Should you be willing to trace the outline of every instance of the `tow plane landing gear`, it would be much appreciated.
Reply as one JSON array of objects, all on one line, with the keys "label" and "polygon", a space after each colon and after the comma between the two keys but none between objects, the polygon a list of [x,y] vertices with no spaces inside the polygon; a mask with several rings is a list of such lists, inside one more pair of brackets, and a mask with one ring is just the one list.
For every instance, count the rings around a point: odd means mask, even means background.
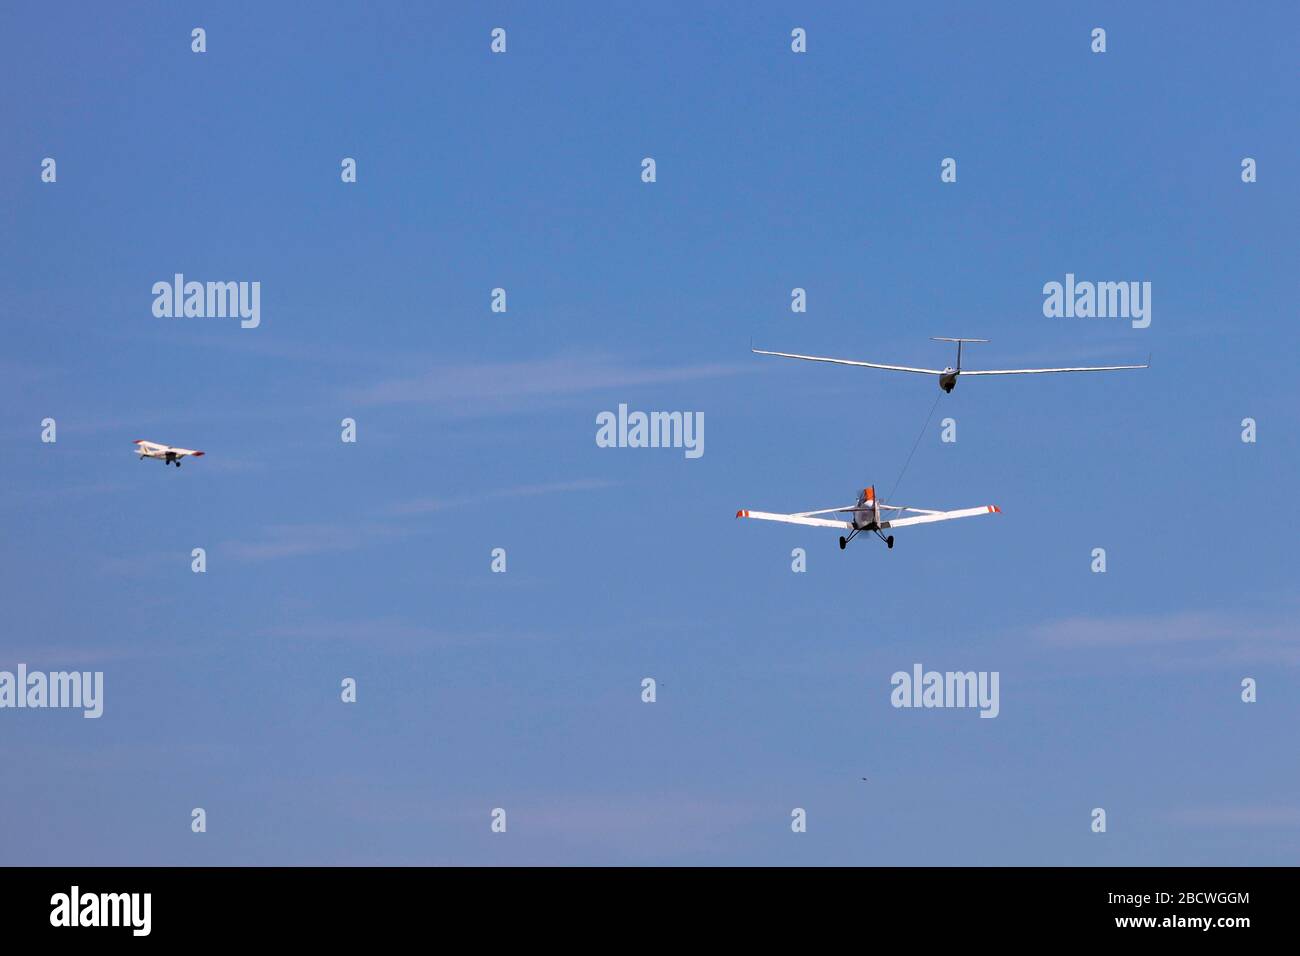
[{"label": "tow plane landing gear", "polygon": [[863,530],[870,530],[876,534],[881,540],[885,542],[888,549],[892,549],[894,545],[894,535],[884,536],[878,528],[873,527],[869,529],[855,529],[846,537],[842,535],[839,539],[840,550],[844,550],[849,542]]}]

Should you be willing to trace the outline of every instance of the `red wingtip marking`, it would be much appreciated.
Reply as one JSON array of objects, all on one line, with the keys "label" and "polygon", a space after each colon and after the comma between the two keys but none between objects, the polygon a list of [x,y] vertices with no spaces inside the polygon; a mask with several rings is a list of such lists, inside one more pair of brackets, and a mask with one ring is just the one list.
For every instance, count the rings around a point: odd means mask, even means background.
[{"label": "red wingtip marking", "polygon": [[995,505],[990,505],[989,508],[990,512],[997,513],[1001,513],[1001,508]]},{"label": "red wingtip marking", "polygon": [[133,443],[135,444],[139,444],[144,443],[145,440],[134,440]]},{"label": "red wingtip marking", "polygon": [[201,451],[194,451],[193,454],[196,457],[205,455],[205,452]]}]

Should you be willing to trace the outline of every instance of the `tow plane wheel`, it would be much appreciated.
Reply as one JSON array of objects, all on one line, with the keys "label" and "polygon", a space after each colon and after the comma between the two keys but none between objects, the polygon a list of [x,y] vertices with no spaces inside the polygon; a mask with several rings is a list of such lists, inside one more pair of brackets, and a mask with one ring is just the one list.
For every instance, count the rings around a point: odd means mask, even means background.
[{"label": "tow plane wheel", "polygon": [[840,536],[839,541],[839,546],[841,550],[845,550],[847,542],[844,536]]},{"label": "tow plane wheel", "polygon": [[894,536],[891,535],[886,538],[887,549],[892,549],[894,545]]}]

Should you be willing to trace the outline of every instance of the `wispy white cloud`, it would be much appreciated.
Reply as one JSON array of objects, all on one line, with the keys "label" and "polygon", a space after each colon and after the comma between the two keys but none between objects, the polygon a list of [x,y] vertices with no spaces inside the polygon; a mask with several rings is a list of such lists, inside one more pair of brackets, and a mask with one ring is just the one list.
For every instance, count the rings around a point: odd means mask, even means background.
[{"label": "wispy white cloud", "polygon": [[588,354],[492,363],[438,365],[421,375],[388,379],[348,391],[347,397],[359,405],[422,404],[447,414],[469,417],[519,411],[520,403],[562,399],[604,389],[666,384],[722,377],[756,371],[755,365],[708,363],[673,366],[633,366],[604,354]]},{"label": "wispy white cloud", "polygon": [[29,644],[12,648],[0,647],[0,668],[10,669],[19,662],[27,664],[30,669],[57,668],[72,670],[84,670],[110,662],[160,656],[152,651],[124,645],[43,645]]},{"label": "wispy white cloud", "polygon": [[1105,617],[1083,616],[1068,618],[1040,625],[1032,629],[1034,636],[1046,643],[1059,646],[1090,647],[1121,645],[1125,646],[1222,640],[1234,638],[1241,630],[1241,622],[1216,613],[1200,612],[1177,612],[1169,614],[1138,615]]},{"label": "wispy white cloud", "polygon": [[174,552],[156,551],[110,554],[101,558],[97,564],[103,574],[133,577],[146,576],[157,572],[181,559],[188,563],[190,559],[189,551]]},{"label": "wispy white cloud", "polygon": [[1190,808],[1176,811],[1169,815],[1172,822],[1192,826],[1223,827],[1300,827],[1300,806],[1270,805],[1242,805]]},{"label": "wispy white cloud", "polygon": [[40,488],[33,492],[21,503],[25,504],[35,501],[60,501],[69,499],[116,493],[130,490],[132,486],[122,482],[112,482],[104,481],[78,484],[60,488],[49,486]]},{"label": "wispy white cloud", "polygon": [[389,509],[389,513],[407,515],[429,513],[505,500],[512,500],[556,494],[598,490],[614,487],[617,483],[601,479],[582,479],[571,481],[522,486],[506,489],[499,489],[458,496],[414,499],[396,504]]},{"label": "wispy white cloud", "polygon": [[385,541],[420,533],[418,529],[370,521],[361,521],[353,523],[313,523],[273,525],[264,529],[261,538],[252,541],[224,543],[222,549],[237,559],[248,561],[261,561],[348,551]]},{"label": "wispy white cloud", "polygon": [[207,471],[212,471],[228,473],[242,473],[252,471],[261,470],[266,467],[266,459],[231,457],[224,455],[206,456],[202,467]]},{"label": "wispy white cloud", "polygon": [[[257,539],[224,543],[221,549],[236,559],[253,562],[349,551],[396,539],[427,533],[427,529],[413,526],[407,522],[379,520],[359,520],[354,522],[279,524],[266,527]],[[614,483],[599,479],[574,480],[483,491],[466,495],[415,499],[397,503],[383,510],[386,515],[408,517],[499,501],[602,489],[612,487]]]},{"label": "wispy white cloud", "polygon": [[1182,665],[1220,661],[1300,663],[1300,629],[1294,625],[1295,616],[1252,612],[1189,611],[1160,614],[1101,616],[1078,616],[1045,623],[1029,629],[1030,638],[1048,647],[1078,650],[1126,649],[1156,653],[1170,663]]},{"label": "wispy white cloud", "polygon": [[500,632],[482,633],[452,630],[414,623],[395,617],[378,617],[365,619],[309,619],[267,626],[257,631],[259,636],[300,644],[341,643],[355,642],[368,648],[397,653],[422,651],[432,648],[469,647],[508,641],[536,639],[536,635],[524,633],[504,634]]},{"label": "wispy white cloud", "polygon": [[[580,847],[632,861],[654,861],[694,854],[722,851],[744,829],[771,818],[771,808],[757,803],[681,790],[669,790],[648,794],[512,793],[509,802],[511,821],[535,840],[531,848],[544,859],[551,846]],[[466,809],[438,814],[438,818],[457,823],[479,822],[482,811]],[[483,805],[487,801],[480,797],[472,801]]]}]

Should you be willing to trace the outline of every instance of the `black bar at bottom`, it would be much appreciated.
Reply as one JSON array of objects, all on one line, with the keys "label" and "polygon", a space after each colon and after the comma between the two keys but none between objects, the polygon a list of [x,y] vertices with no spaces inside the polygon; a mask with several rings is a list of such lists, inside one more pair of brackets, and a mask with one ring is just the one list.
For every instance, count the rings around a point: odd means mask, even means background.
[{"label": "black bar at bottom", "polygon": [[432,930],[439,936],[467,931],[495,944],[514,938],[537,945],[561,932],[567,940],[636,941],[676,945],[708,938],[761,941],[842,932],[865,943],[884,931],[916,935],[917,942],[1089,936],[1154,940],[1199,937],[1227,943],[1258,931],[1284,932],[1295,871],[1287,868],[1125,868],[689,869],[160,868],[15,868],[0,870],[0,920],[6,939],[74,937],[81,944],[149,938],[176,944],[255,940],[395,942]]}]

